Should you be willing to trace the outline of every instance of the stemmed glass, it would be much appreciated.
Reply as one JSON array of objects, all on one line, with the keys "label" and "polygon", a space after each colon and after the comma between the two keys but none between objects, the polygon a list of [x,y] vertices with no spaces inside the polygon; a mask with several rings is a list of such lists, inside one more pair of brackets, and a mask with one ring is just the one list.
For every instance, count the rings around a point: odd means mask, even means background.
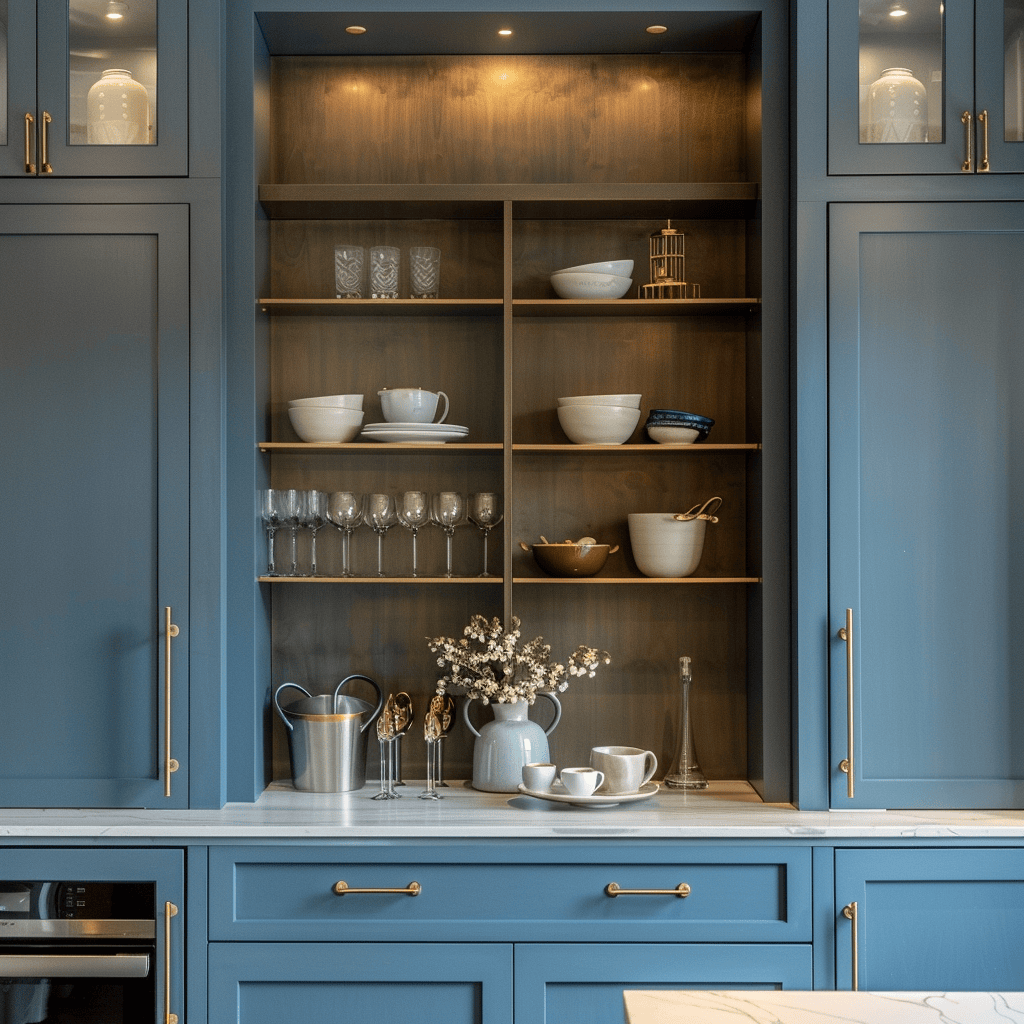
[{"label": "stemmed glass", "polygon": [[343,532],[342,551],[342,577],[354,577],[350,563],[350,538],[353,531],[363,522],[365,505],[363,496],[352,492],[333,492],[328,495],[326,517],[329,522]]},{"label": "stemmed glass", "polygon": [[483,572],[478,575],[482,577],[492,576],[488,571],[488,536],[490,531],[502,521],[503,517],[500,494],[491,492],[479,492],[470,495],[468,503],[468,517],[481,531],[483,535]]},{"label": "stemmed glass", "polygon": [[447,542],[447,567],[445,575],[448,579],[453,576],[452,565],[452,551],[455,528],[466,521],[466,507],[464,497],[459,492],[440,492],[433,495],[431,506],[431,519],[445,531]]},{"label": "stemmed glass", "polygon": [[297,562],[297,532],[301,520],[304,502],[303,498],[304,492],[293,489],[276,491],[281,525],[288,527],[291,532],[291,567],[288,575],[298,575]]},{"label": "stemmed glass", "polygon": [[316,537],[318,532],[326,523],[327,494],[316,490],[304,491],[301,515],[301,524],[309,529],[311,534],[310,557],[310,576],[318,576],[316,553]]},{"label": "stemmed glass", "polygon": [[417,536],[419,529],[430,521],[430,505],[428,496],[425,492],[415,491],[408,491],[398,495],[396,503],[396,512],[398,523],[412,531],[412,566],[411,577],[417,577]]},{"label": "stemmed glass", "polygon": [[377,575],[382,577],[386,575],[383,570],[383,539],[387,532],[397,522],[395,498],[391,495],[378,493],[374,493],[367,496],[364,514],[364,521],[377,534],[378,542],[378,571]]},{"label": "stemmed glass", "polygon": [[265,489],[261,497],[261,517],[266,525],[268,536],[268,566],[266,576],[276,576],[281,575],[276,571],[274,552],[274,540],[277,530],[286,523],[282,515],[282,492],[274,489]]}]

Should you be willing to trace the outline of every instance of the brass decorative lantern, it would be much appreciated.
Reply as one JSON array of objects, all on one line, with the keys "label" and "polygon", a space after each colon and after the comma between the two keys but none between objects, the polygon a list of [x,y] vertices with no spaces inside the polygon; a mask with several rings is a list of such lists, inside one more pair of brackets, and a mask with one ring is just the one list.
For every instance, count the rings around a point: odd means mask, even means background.
[{"label": "brass decorative lantern", "polygon": [[641,286],[641,297],[653,299],[683,299],[700,297],[699,285],[686,283],[685,266],[685,234],[673,229],[669,220],[666,228],[652,234],[649,240],[650,283]]}]

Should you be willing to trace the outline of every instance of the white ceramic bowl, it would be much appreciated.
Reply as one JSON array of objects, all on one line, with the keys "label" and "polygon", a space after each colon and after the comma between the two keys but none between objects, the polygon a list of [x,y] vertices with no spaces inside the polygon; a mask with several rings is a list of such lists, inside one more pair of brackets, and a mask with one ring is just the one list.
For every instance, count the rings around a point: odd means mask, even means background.
[{"label": "white ceramic bowl", "polygon": [[648,577],[671,578],[690,576],[696,569],[701,559],[707,521],[703,519],[694,519],[683,522],[675,520],[672,513],[643,513],[627,515],[633,557],[641,572]]},{"label": "white ceramic bowl", "polygon": [[631,435],[640,419],[640,409],[614,405],[578,405],[574,406],[560,406],[557,410],[560,426],[572,442],[578,444],[601,444],[610,445],[623,444]]},{"label": "white ceramic bowl", "polygon": [[351,441],[359,431],[362,424],[364,413],[360,410],[321,406],[301,406],[288,408],[288,413],[292,426],[302,441],[310,443],[343,443]]},{"label": "white ceramic bowl", "polygon": [[597,395],[562,397],[558,398],[558,406],[601,406],[608,405],[632,408],[639,408],[642,396],[638,394],[618,394],[616,395]]},{"label": "white ceramic bowl", "polygon": [[628,277],[596,273],[586,273],[566,272],[551,275],[551,283],[558,297],[569,299],[617,299],[623,297],[629,290],[633,281]]},{"label": "white ceramic bowl", "polygon": [[303,398],[289,401],[289,407],[321,406],[362,410],[364,396],[360,394],[348,394],[346,395],[338,395]]},{"label": "white ceramic bowl", "polygon": [[648,425],[646,429],[648,436],[653,440],[659,443],[670,444],[690,444],[694,442],[700,433],[697,429],[685,426],[659,425]]},{"label": "white ceramic bowl", "polygon": [[570,273],[595,273],[626,277],[630,277],[634,267],[634,260],[616,260],[575,266],[556,271],[557,274]]}]

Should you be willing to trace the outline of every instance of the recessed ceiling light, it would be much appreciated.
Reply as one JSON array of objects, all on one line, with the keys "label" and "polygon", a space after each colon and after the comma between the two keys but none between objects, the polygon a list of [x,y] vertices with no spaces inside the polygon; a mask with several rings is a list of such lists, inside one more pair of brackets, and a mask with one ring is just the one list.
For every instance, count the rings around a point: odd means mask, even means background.
[{"label": "recessed ceiling light", "polygon": [[344,30],[349,34],[358,35],[363,34],[367,31],[364,27],[356,25],[349,26]]},{"label": "recessed ceiling light", "polygon": [[908,12],[902,4],[898,3],[891,7],[889,13],[891,17],[897,18],[906,16]]},{"label": "recessed ceiling light", "polygon": [[498,30],[498,34],[501,36],[510,36],[513,34],[511,29],[506,28]]},{"label": "recessed ceiling light", "polygon": [[107,5],[105,16],[108,20],[117,21],[123,19],[128,10],[128,5],[118,0],[110,0]]},{"label": "recessed ceiling light", "polygon": [[652,34],[661,34],[667,32],[667,27],[662,25],[651,25],[646,28],[646,32]]}]

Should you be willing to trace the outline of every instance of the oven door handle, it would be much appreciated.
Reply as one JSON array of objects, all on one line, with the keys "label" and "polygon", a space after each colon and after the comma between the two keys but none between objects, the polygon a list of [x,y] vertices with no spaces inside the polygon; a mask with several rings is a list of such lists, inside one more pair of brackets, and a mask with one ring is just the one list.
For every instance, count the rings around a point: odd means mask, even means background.
[{"label": "oven door handle", "polygon": [[82,955],[48,954],[0,954],[0,978],[89,978],[98,977],[121,978],[143,978],[148,976],[150,968],[150,956],[146,954]]}]

